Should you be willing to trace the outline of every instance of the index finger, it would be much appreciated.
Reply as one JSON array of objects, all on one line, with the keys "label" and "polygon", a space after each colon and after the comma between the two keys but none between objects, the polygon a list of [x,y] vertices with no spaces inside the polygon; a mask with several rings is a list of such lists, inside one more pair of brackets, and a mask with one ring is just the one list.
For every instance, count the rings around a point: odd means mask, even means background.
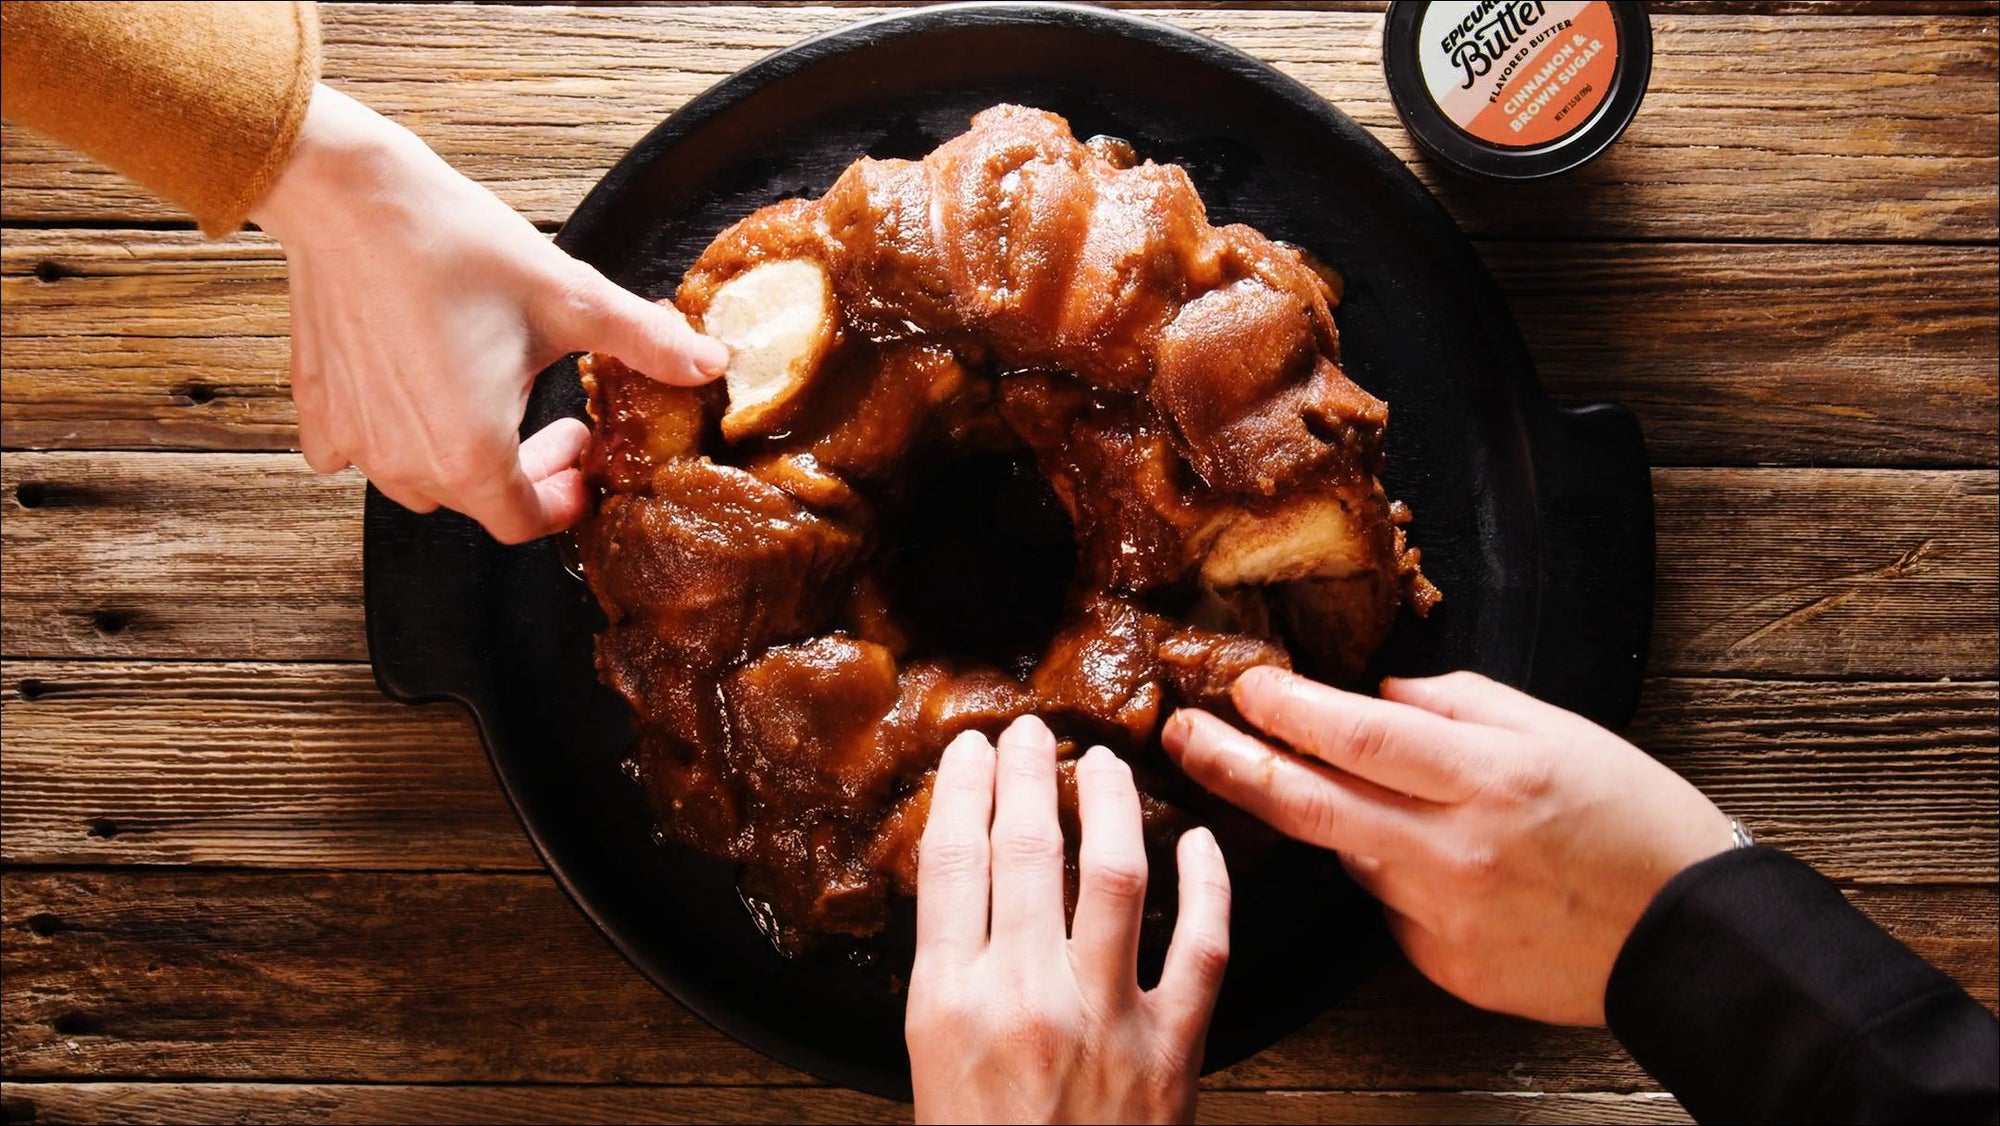
[{"label": "index finger", "polygon": [[1479,791],[1480,765],[1491,756],[1477,728],[1410,706],[1343,691],[1272,666],[1248,669],[1234,684],[1231,697],[1245,719],[1263,732],[1342,771],[1400,793],[1439,802],[1459,802]]},{"label": "index finger", "polygon": [[1183,709],[1171,715],[1161,734],[1165,749],[1194,781],[1285,834],[1309,844],[1341,852],[1357,852],[1386,859],[1422,852],[1429,837],[1427,814],[1438,808],[1278,749],[1236,729],[1211,714],[1195,709]]},{"label": "index finger", "polygon": [[582,515],[584,500],[581,475],[571,469],[589,438],[588,428],[577,419],[559,419],[519,444],[506,467],[492,476],[473,480],[449,504],[479,522],[497,541],[509,544],[522,543],[570,526]]}]

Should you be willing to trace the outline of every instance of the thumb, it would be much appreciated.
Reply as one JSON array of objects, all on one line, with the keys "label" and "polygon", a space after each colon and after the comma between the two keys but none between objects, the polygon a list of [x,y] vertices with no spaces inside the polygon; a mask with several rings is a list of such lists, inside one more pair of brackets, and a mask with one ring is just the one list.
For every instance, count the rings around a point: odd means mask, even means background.
[{"label": "thumb", "polygon": [[585,264],[586,280],[560,306],[569,312],[562,323],[559,343],[567,350],[593,351],[612,355],[629,367],[665,384],[684,385],[704,384],[722,374],[729,360],[729,349],[719,341],[696,332],[681,312],[668,302],[653,303],[614,284]]}]

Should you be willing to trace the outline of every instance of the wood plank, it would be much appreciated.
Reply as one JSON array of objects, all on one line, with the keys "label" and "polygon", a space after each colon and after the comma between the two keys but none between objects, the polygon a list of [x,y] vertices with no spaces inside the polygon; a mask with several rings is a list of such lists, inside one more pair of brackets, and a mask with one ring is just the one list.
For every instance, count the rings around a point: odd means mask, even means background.
[{"label": "wood plank", "polygon": [[1935,473],[1913,471],[1684,469],[1655,471],[1657,553],[1653,646],[1648,666],[1656,673],[1706,674],[1739,671],[1786,675],[1875,676],[1892,667],[1912,675],[1987,676],[2000,665],[2000,641],[1993,628],[2000,609],[2000,475],[1990,471]]},{"label": "wood plank", "polygon": [[0,336],[6,343],[5,365],[0,367],[0,403],[6,411],[0,441],[15,446],[167,448],[296,449],[296,415],[289,398],[289,317],[283,257],[275,242],[257,233],[222,242],[207,242],[194,232],[88,232],[8,230],[0,252]]},{"label": "wood plank", "polygon": [[[0,502],[10,506],[0,531],[9,575],[0,599],[0,652],[9,657],[361,660],[366,656],[361,599],[360,478],[352,472],[317,478],[292,454],[17,453],[0,454]],[[1657,675],[1991,679],[2000,668],[1992,624],[2000,608],[2000,474],[1992,470],[1933,471],[1665,468],[1654,471],[1659,541],[1651,669]]]},{"label": "wood plank", "polygon": [[[0,1083],[6,1121],[120,1123],[180,1121],[302,1123],[522,1123],[903,1123],[911,1120],[911,1107],[838,1088],[275,1084],[238,1083]],[[1199,1100],[1198,1123],[1654,1123],[1691,1121],[1671,1097],[1661,1092],[1560,1094],[1503,1092],[1210,1091]]]},{"label": "wood plank", "polygon": [[[1604,158],[1560,181],[1503,190],[1471,185],[1419,163],[1415,168],[1470,230],[1510,237],[1993,239],[2000,233],[2000,202],[1994,197],[1997,41],[1992,17],[1893,13],[1828,19],[1665,11],[1655,17],[1655,71],[1645,106],[1627,135]],[[325,13],[326,78],[409,126],[453,163],[537,221],[560,221],[633,141],[693,95],[768,52],[880,9],[679,7],[562,8],[341,5]],[[1350,113],[1407,161],[1414,152],[1389,105],[1379,66],[1379,16],[1370,12],[1189,9],[1156,14],[1264,58]],[[183,220],[182,213],[43,138],[8,126],[0,150],[5,220],[42,223]]]},{"label": "wood plank", "polygon": [[1,596],[0,647],[6,655],[252,657],[298,660],[365,658],[360,557],[362,480],[355,470],[320,478],[290,455],[10,454],[0,457],[0,495],[10,507],[0,529],[8,580]]},{"label": "wood plank", "polygon": [[[0,1044],[13,1079],[231,1079],[333,1082],[800,1084],[807,1079],[712,1031],[656,992],[611,949],[546,877],[519,875],[249,874],[166,870],[1,873]],[[1221,1089],[1572,1091],[1645,1090],[1654,1087],[1603,1030],[1543,1027],[1468,1009],[1396,962],[1302,1032],[1207,1081]],[[1854,900],[1990,1007],[1995,1001],[1995,888],[1856,890]]]},{"label": "wood plank", "polygon": [[0,716],[0,862],[36,864],[197,864],[235,866],[541,870],[541,864],[491,773],[468,714],[453,705],[403,706],[381,695],[365,665],[259,665],[8,662],[0,667],[5,693]]},{"label": "wood plank", "polygon": [[1797,464],[1864,466],[1993,465],[2000,452],[2000,259],[1991,249],[1900,246],[1486,243],[1479,247],[1522,328],[1545,386],[1560,399],[1622,402],[1642,420],[1649,459],[1656,465]]},{"label": "wood plank", "polygon": [[[471,723],[453,706],[404,707],[379,695],[365,666],[13,661],[0,667],[0,861],[34,865],[188,864],[236,867],[537,870],[541,867],[488,770]],[[1762,839],[1795,852],[1838,880],[1874,883],[1990,883],[2000,878],[2000,728],[1996,728],[1994,683],[1867,683],[1657,679],[1650,682],[1630,736],[1753,826]]]},{"label": "wood plank", "polygon": [[2000,874],[2000,719],[1994,710],[2000,687],[1992,682],[1834,683],[1658,678],[1648,681],[1628,738],[1683,775],[1725,809],[1745,820],[1762,841],[1793,852],[1838,880],[1886,882],[1992,882]]},{"label": "wood plank", "polygon": [[[1622,401],[1640,413],[1655,464],[1992,465],[1999,458],[2000,264],[1990,249],[1971,247],[1500,242],[1480,247],[1509,298],[1551,392],[1570,399]],[[0,327],[8,352],[0,374],[0,441],[15,448],[296,449],[296,414],[288,398],[288,308],[281,251],[260,234],[212,244],[191,231],[14,231],[0,250]]]}]

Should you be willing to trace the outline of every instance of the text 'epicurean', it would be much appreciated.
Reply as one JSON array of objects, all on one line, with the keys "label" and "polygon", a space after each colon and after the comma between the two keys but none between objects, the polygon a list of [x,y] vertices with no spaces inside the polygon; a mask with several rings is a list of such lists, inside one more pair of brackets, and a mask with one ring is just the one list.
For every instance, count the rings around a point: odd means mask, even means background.
[{"label": "text 'epicurean'", "polygon": [[1465,72],[1461,88],[1470,88],[1476,79],[1487,74],[1513,44],[1547,12],[1545,0],[1484,0],[1457,25],[1450,29],[1440,42],[1441,49]]}]

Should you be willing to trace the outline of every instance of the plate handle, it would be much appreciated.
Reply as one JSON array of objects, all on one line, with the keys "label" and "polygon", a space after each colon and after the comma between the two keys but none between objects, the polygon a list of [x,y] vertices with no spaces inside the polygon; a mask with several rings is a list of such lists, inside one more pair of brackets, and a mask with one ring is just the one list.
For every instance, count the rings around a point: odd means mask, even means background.
[{"label": "plate handle", "polygon": [[1539,591],[1535,650],[1527,687],[1534,695],[1614,727],[1628,722],[1636,710],[1650,636],[1653,590],[1655,538],[1652,484],[1637,418],[1624,408],[1606,403],[1567,409],[1541,403],[1527,410],[1539,519]]},{"label": "plate handle", "polygon": [[368,648],[378,686],[390,697],[412,704],[452,698],[473,707],[483,675],[474,663],[483,653],[483,577],[493,572],[489,556],[499,548],[475,522],[446,509],[420,516],[387,499],[371,484],[367,489],[364,511],[364,574]]}]

